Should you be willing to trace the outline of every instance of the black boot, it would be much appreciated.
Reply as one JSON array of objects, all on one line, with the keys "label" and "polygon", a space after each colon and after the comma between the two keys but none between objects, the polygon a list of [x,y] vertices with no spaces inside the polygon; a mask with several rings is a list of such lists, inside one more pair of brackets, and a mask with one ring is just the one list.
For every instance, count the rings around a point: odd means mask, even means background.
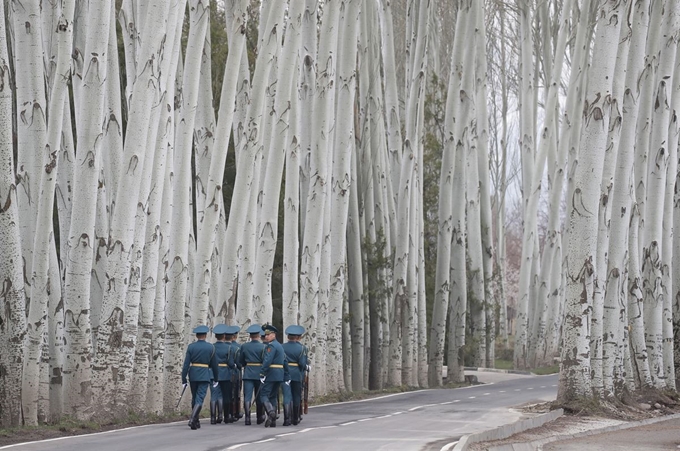
[{"label": "black boot", "polygon": [[194,430],[200,428],[200,426],[199,417],[202,406],[198,404],[194,406],[191,417],[189,421],[189,425],[192,430]]},{"label": "black boot", "polygon": [[234,422],[238,421],[239,419],[243,417],[243,414],[240,409],[240,398],[236,398],[234,402],[234,413],[233,411]]},{"label": "black boot", "polygon": [[216,423],[220,424],[223,420],[223,410],[224,412],[223,403],[223,399],[218,399],[217,402],[217,414]]},{"label": "black boot", "polygon": [[289,426],[291,425],[292,409],[292,404],[290,401],[289,403],[283,405],[284,415],[284,419],[283,426]]},{"label": "black boot", "polygon": [[216,419],[217,401],[215,400],[211,400],[210,403],[210,424],[214,425],[215,423],[216,425]]},{"label": "black boot", "polygon": [[234,422],[233,411],[233,403],[228,403],[226,404],[225,417],[225,423],[232,423]]},{"label": "black boot", "polygon": [[261,403],[259,401],[257,402],[256,403],[256,413],[257,419],[256,421],[258,425],[264,423],[265,421],[265,416],[264,409]]},{"label": "black boot", "polygon": [[292,424],[295,425],[299,424],[299,406],[297,406],[293,405],[292,410]]},{"label": "black boot", "polygon": [[276,410],[273,406],[269,401],[264,402],[264,407],[266,410],[267,416],[265,420],[265,427],[276,427],[276,419],[277,417]]},{"label": "black boot", "polygon": [[240,411],[240,403],[238,399],[235,399],[233,403],[232,404],[232,411],[231,409],[232,417],[232,422],[237,422],[242,416],[242,415]]},{"label": "black boot", "polygon": [[251,405],[250,403],[246,403],[244,404],[245,418],[245,425],[251,425],[251,416],[250,409]]}]

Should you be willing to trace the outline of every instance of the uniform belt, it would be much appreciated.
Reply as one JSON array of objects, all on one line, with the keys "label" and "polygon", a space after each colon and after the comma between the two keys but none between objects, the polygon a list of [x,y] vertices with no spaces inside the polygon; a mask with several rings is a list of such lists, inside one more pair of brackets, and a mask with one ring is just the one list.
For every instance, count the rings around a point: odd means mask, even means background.
[{"label": "uniform belt", "polygon": [[226,363],[219,363],[218,366],[222,367],[226,367],[229,365]]},{"label": "uniform belt", "polygon": [[296,366],[296,367],[300,365],[297,363],[293,363],[289,362],[288,365],[291,366]]},{"label": "uniform belt", "polygon": [[208,364],[196,363],[191,363],[190,366],[206,368],[209,368],[209,366]]},{"label": "uniform belt", "polygon": [[281,364],[272,364],[271,363],[270,368],[283,368],[283,365]]},{"label": "uniform belt", "polygon": [[247,363],[247,366],[261,366],[261,363],[249,363],[251,362]]}]

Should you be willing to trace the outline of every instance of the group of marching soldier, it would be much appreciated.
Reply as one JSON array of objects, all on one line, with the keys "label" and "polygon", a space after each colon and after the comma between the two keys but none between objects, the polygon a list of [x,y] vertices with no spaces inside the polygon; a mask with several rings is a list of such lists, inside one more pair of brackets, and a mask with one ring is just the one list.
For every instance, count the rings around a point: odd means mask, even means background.
[{"label": "group of marching soldier", "polygon": [[[302,326],[292,325],[286,328],[287,342],[282,345],[276,339],[277,328],[268,324],[263,325],[253,324],[247,330],[251,340],[241,345],[236,341],[240,327],[220,324],[212,327],[216,342],[212,344],[206,341],[209,330],[208,326],[198,326],[193,331],[197,340],[188,346],[182,371],[182,383],[185,389],[189,385],[192,396],[192,411],[189,425],[191,429],[200,428],[199,417],[208,388],[211,388],[210,415],[210,424],[232,423],[245,416],[244,425],[251,425],[251,406],[254,401],[256,408],[256,423],[275,428],[279,406],[279,387],[283,392],[284,426],[297,425],[302,419],[302,412],[306,413],[308,387],[307,376],[309,369],[306,346],[299,342],[305,331]],[[240,401],[241,385],[243,385],[243,414]]]}]

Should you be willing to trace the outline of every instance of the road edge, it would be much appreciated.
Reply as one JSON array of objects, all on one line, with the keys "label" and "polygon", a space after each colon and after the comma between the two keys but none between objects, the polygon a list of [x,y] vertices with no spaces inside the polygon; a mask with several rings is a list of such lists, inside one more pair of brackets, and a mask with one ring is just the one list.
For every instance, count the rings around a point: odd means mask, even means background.
[{"label": "road edge", "polygon": [[471,444],[481,442],[500,440],[504,439],[521,432],[531,429],[539,427],[551,421],[555,420],[564,414],[564,410],[560,408],[545,414],[542,414],[513,423],[502,426],[489,430],[462,436],[452,451],[466,451]]}]

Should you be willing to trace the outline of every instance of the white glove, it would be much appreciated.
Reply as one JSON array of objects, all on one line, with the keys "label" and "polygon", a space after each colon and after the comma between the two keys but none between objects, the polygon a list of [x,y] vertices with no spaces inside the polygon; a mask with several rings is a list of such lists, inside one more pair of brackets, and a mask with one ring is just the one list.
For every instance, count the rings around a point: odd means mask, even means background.
[{"label": "white glove", "polygon": [[260,382],[262,383],[265,383],[266,377],[267,376],[263,376],[260,378]]},{"label": "white glove", "polygon": [[184,383],[182,384],[183,388],[186,388],[188,384],[189,383]]},{"label": "white glove", "polygon": [[312,369],[311,365],[306,365],[306,371],[311,371],[311,367]]},{"label": "white glove", "polygon": [[214,389],[215,388],[219,385],[219,382],[218,381],[214,381],[212,385]]},{"label": "white glove", "polygon": [[285,384],[288,386],[290,386],[291,381],[290,380],[286,380],[288,381],[285,381]]}]

